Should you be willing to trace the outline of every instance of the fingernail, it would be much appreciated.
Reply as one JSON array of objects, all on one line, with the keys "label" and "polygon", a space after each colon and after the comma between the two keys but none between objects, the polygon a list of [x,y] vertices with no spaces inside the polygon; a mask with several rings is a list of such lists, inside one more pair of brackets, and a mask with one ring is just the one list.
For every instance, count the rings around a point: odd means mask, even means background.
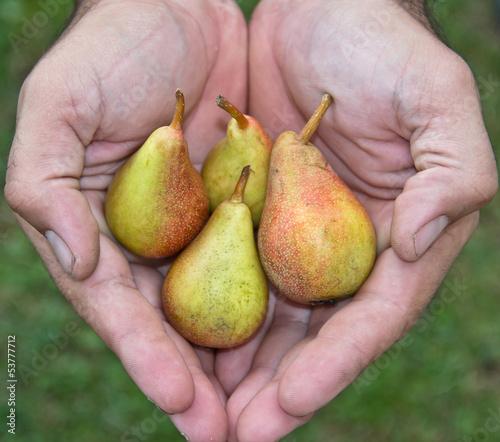
[{"label": "fingernail", "polygon": [[52,248],[59,262],[68,275],[71,276],[74,268],[75,262],[75,258],[66,244],[54,231],[49,230],[45,232],[45,236]]},{"label": "fingernail", "polygon": [[148,397],[146,397],[148,401],[154,404],[158,410],[165,414],[165,415],[169,416],[173,416],[175,414],[169,413],[167,412],[158,406],[153,400]]},{"label": "fingernail", "polygon": [[422,255],[440,235],[450,222],[447,217],[443,215],[429,222],[421,228],[419,230],[414,236],[414,245],[415,255],[418,257]]},{"label": "fingernail", "polygon": [[174,415],[173,413],[169,413],[164,410],[157,405],[155,404],[157,409],[160,411],[164,414],[168,416],[172,416]]}]

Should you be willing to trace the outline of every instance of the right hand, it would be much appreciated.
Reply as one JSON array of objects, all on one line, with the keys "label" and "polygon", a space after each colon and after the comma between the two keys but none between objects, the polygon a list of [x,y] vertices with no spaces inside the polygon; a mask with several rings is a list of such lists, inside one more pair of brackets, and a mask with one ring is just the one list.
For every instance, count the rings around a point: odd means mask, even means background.
[{"label": "right hand", "polygon": [[129,374],[146,396],[171,416],[175,425],[192,439],[226,439],[227,420],[224,408],[226,398],[212,372],[213,352],[195,350],[166,323],[161,307],[160,293],[163,276],[156,264],[135,262],[109,238],[103,212],[105,192],[115,171],[124,159],[137,149],[157,127],[170,124],[175,106],[175,89],[180,87],[186,98],[184,129],[193,163],[201,163],[207,152],[225,133],[226,114],[215,111],[214,99],[222,92],[244,108],[246,103],[246,25],[237,4],[224,1],[119,1],[82,2],[74,20],[58,41],[37,64],[25,82],[20,93],[16,131],[9,160],[5,195],[21,227],[36,248],[57,285],[76,310],[120,359]]}]

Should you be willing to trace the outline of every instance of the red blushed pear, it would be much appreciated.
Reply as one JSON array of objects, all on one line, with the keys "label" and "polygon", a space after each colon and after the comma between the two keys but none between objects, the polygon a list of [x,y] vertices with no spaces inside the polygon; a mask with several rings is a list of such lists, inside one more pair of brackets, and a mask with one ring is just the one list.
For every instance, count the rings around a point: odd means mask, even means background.
[{"label": "red blushed pear", "polygon": [[181,128],[184,111],[184,97],[179,88],[176,92],[176,106],[172,124],[157,129],[152,133],[140,149],[122,165],[115,175],[108,189],[105,204],[105,215],[109,228],[117,240],[131,251],[141,256],[151,258],[161,258],[175,254],[187,246],[201,230],[210,215],[208,196],[200,175],[190,161],[187,143]]},{"label": "red blushed pear", "polygon": [[244,198],[244,202],[251,209],[253,225],[256,229],[259,224],[266,196],[269,162],[273,143],[259,122],[251,116],[244,114],[220,94],[216,101],[217,106],[229,113],[232,117],[227,126],[227,135],[214,146],[206,157],[202,168],[201,175],[207,189],[210,202],[211,211],[214,212],[217,206],[231,197],[243,167],[248,164],[252,165],[253,172],[248,180]]},{"label": "red blushed pear", "polygon": [[329,94],[325,94],[318,108],[299,135],[288,130],[279,136],[272,150],[266,201],[258,233],[258,248],[262,264],[269,279],[288,298],[303,304],[327,303],[350,297],[358,290],[370,273],[376,259],[376,240],[374,228],[370,218],[360,201],[333,170],[321,152],[308,141],[333,100]]}]

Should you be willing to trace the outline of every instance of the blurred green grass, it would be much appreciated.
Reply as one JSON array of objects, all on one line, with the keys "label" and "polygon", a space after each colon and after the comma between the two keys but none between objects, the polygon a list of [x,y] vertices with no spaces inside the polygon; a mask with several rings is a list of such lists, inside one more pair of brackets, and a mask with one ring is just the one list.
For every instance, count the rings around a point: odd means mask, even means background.
[{"label": "blurred green grass", "polygon": [[[338,441],[431,441],[500,440],[500,322],[498,318],[500,243],[500,201],[498,196],[482,212],[480,226],[451,269],[447,278],[428,309],[406,338],[365,371],[360,378],[323,409],[313,421],[283,439],[287,442]],[[25,441],[116,441],[123,440],[184,441],[168,420],[163,420],[127,375],[118,360],[75,313],[50,279],[35,251],[15,224],[2,196],[0,200],[0,376],[6,379],[7,368],[5,355],[7,336],[16,334],[18,371],[17,398],[17,439]],[[14,131],[17,96],[23,80],[39,58],[63,30],[73,2],[56,2],[58,7],[43,26],[35,26],[33,37],[23,41],[16,40],[14,34],[22,37],[22,29],[40,10],[40,2],[4,0],[0,4],[0,57],[0,182],[3,188],[7,156]],[[450,44],[470,65],[479,83],[485,120],[497,157],[500,144],[500,30],[494,14],[493,1],[440,0],[435,2],[436,12]],[[0,415],[7,416],[6,389],[0,395]],[[239,4],[248,15],[256,1],[240,0]],[[0,434],[7,430],[2,417]],[[134,437],[132,431],[139,431],[142,437]],[[498,421],[487,421],[491,416],[497,416]]]}]

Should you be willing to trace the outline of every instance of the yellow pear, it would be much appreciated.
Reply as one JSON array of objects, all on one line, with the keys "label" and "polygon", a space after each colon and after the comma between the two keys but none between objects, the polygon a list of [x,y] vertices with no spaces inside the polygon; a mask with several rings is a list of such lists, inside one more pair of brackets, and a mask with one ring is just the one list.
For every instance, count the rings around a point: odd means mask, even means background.
[{"label": "yellow pear", "polygon": [[233,117],[229,122],[227,128],[227,135],[214,146],[206,157],[201,171],[201,175],[207,189],[212,213],[219,204],[231,197],[243,167],[248,164],[252,164],[254,171],[248,180],[244,197],[244,203],[250,208],[254,227],[258,227],[262,213],[267,189],[269,162],[273,143],[259,122],[249,115],[245,115],[224,97],[219,95],[215,103]]},{"label": "yellow pear", "polygon": [[268,303],[268,290],[267,279],[261,265],[256,246],[250,210],[243,202],[243,193],[251,168],[247,166],[243,171],[231,198],[218,206],[203,229],[193,242],[178,256],[168,271],[163,287],[163,306],[168,322],[187,340],[200,346],[215,348],[225,348],[237,346],[250,338],[258,329],[264,319]]}]

